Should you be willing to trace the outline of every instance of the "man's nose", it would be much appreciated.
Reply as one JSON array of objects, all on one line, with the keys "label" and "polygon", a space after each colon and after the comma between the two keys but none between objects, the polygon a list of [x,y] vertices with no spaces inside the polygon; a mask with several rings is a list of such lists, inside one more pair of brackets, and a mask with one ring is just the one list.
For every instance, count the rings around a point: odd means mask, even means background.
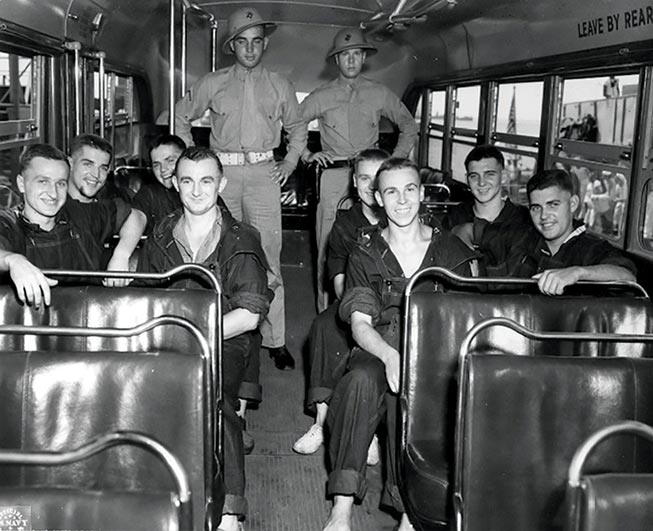
[{"label": "man's nose", "polygon": [[253,52],[254,48],[254,44],[253,41],[248,41],[246,44],[246,51],[249,53]]}]

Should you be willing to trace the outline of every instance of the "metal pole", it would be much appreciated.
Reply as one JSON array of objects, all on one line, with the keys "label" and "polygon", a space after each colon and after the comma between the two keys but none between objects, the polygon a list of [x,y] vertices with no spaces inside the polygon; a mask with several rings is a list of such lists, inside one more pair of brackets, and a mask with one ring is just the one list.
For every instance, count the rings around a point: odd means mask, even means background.
[{"label": "metal pole", "polygon": [[181,93],[182,97],[186,94],[187,74],[187,39],[188,41],[187,32],[188,31],[187,24],[187,9],[186,5],[182,4],[181,17],[181,32],[182,30],[181,39],[181,63],[180,67],[181,73]]},{"label": "metal pole", "polygon": [[106,90],[105,67],[105,60],[106,54],[103,52],[97,52],[96,56],[99,61],[99,68],[98,72],[99,80],[99,88],[98,86],[99,94],[99,135],[104,138],[105,134]]},{"label": "metal pole", "polygon": [[74,110],[75,114],[74,127],[74,136],[79,135],[81,132],[82,109],[81,86],[82,78],[80,50],[81,52],[81,43],[77,42],[69,42],[64,45],[68,50],[72,50],[74,53]]},{"label": "metal pole", "polygon": [[210,66],[211,72],[215,72],[217,68],[217,37],[218,25],[217,21],[212,17],[210,21],[211,41],[211,57]]},{"label": "metal pole", "polygon": [[169,0],[170,21],[169,28],[169,133],[174,135],[175,123],[175,41],[175,0]]},{"label": "metal pole", "polygon": [[9,115],[9,120],[19,120],[21,97],[22,96],[21,91],[19,64],[18,56],[14,54],[9,54],[9,77],[10,97],[11,105]]}]

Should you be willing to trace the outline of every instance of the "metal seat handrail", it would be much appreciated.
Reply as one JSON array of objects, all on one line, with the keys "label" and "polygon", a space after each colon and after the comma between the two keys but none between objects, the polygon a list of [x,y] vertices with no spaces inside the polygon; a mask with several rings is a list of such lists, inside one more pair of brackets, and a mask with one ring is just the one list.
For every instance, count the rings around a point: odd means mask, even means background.
[{"label": "metal seat handrail", "polygon": [[[623,334],[613,333],[577,332],[535,331],[511,319],[498,317],[487,319],[476,324],[468,331],[461,343],[459,350],[459,374],[461,378],[464,373],[466,361],[468,357],[472,341],[484,330],[494,327],[505,327],[529,339],[544,341],[548,340],[610,342],[647,343],[653,343],[653,334]],[[463,428],[463,409],[465,393],[465,388],[460,381],[458,387],[458,399],[456,415],[455,440],[455,453],[454,492],[453,499],[456,529],[458,531],[462,531],[464,527],[463,517],[464,505],[462,489]]]},{"label": "metal seat handrail", "polygon": [[[220,448],[220,442],[213,439],[214,427],[217,408],[221,406],[215,402],[214,373],[214,363],[209,342],[198,327],[187,319],[178,316],[162,315],[151,319],[133,327],[123,328],[99,327],[69,327],[55,326],[7,324],[0,325],[0,334],[29,335],[47,335],[97,337],[115,337],[119,338],[136,336],[162,325],[172,325],[184,328],[194,337],[200,346],[202,359],[206,368],[203,386],[206,405],[206,413],[203,419],[205,431],[204,437],[205,453],[204,481],[205,489],[210,492],[213,479],[213,450],[216,443]],[[210,451],[206,452],[207,447]]]},{"label": "metal seat handrail", "polygon": [[73,450],[61,452],[49,451],[40,452],[4,449],[0,449],[0,464],[12,464],[32,466],[56,466],[70,464],[93,456],[110,448],[121,445],[129,445],[139,447],[154,455],[163,462],[173,478],[175,483],[177,500],[175,507],[180,531],[192,531],[192,496],[188,476],[181,462],[167,447],[150,436],[142,433],[131,431],[117,431],[101,435]]},{"label": "metal seat handrail", "polygon": [[[470,286],[488,285],[537,285],[537,280],[529,278],[499,277],[466,277],[455,273],[445,268],[437,266],[433,266],[420,270],[412,276],[406,287],[405,295],[410,296],[417,281],[428,275],[434,275],[442,278],[454,284],[458,284]],[[641,296],[648,299],[649,295],[643,287],[636,282],[632,281],[617,280],[613,281],[592,281],[582,280],[573,285],[597,286],[621,288],[625,290],[632,290],[641,294]]]}]

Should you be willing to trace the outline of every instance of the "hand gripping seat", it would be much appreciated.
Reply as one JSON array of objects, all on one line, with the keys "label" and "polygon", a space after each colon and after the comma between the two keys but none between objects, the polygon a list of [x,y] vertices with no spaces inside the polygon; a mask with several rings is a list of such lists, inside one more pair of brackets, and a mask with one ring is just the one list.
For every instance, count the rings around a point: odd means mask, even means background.
[{"label": "hand gripping seat", "polygon": [[[586,331],[628,333],[644,333],[653,330],[653,311],[649,300],[643,297],[622,296],[598,299],[590,296],[573,296],[551,297],[538,294],[502,293],[483,293],[469,283],[487,284],[489,279],[467,279],[453,275],[440,268],[429,268],[415,276],[407,288],[404,310],[403,361],[400,397],[401,431],[399,464],[402,495],[406,509],[416,527],[423,529],[434,529],[445,526],[453,520],[452,497],[456,395],[456,376],[458,369],[458,351],[465,334],[478,322],[491,317],[506,317],[537,330]],[[541,354],[542,346],[508,330],[495,328],[483,331],[473,346],[475,352],[520,352],[531,355]],[[645,356],[643,345],[628,345],[617,343],[571,343],[561,344],[558,355],[581,356]],[[428,292],[417,291],[412,288],[422,277],[434,273],[445,278],[443,284],[468,291]],[[522,279],[496,279],[499,285],[524,284]],[[626,284],[625,287],[641,293],[637,285]]]}]

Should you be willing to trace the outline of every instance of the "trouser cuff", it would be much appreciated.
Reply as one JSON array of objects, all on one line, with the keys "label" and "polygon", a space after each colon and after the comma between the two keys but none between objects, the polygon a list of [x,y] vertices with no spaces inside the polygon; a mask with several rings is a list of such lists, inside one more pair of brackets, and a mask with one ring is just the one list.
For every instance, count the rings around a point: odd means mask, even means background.
[{"label": "trouser cuff", "polygon": [[358,501],[362,501],[367,491],[367,481],[358,471],[350,469],[344,469],[342,470],[335,470],[329,474],[327,485],[327,495],[331,497],[337,495],[341,495],[354,496]]},{"label": "trouser cuff", "polygon": [[309,389],[307,393],[306,406],[310,411],[315,411],[315,404],[323,402],[328,404],[330,400],[333,393],[333,389],[325,387],[314,387]]},{"label": "trouser cuff", "polygon": [[247,514],[248,506],[247,501],[244,496],[233,494],[227,494],[226,493],[222,511],[222,514],[231,514],[235,515],[244,516]]},{"label": "trouser cuff", "polygon": [[256,383],[243,381],[239,386],[238,399],[244,399],[250,402],[260,403],[262,400],[262,386]]}]

